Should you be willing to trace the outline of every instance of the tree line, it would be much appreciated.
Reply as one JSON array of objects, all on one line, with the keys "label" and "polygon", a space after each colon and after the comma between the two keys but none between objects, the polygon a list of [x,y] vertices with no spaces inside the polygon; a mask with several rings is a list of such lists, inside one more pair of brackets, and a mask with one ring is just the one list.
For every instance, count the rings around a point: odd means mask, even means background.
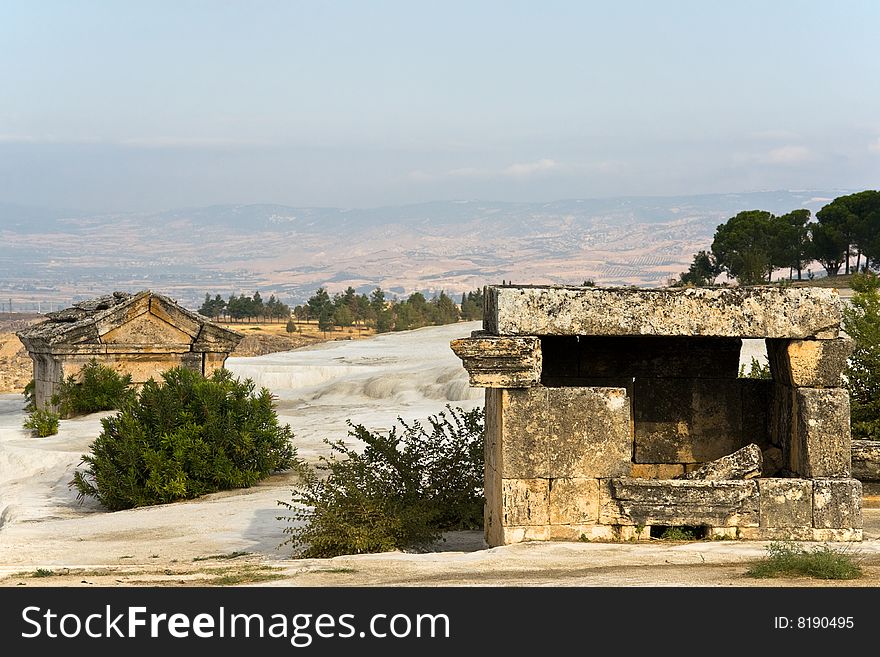
[{"label": "tree line", "polygon": [[278,300],[273,293],[265,303],[257,290],[252,296],[231,294],[226,301],[218,294],[212,298],[210,294],[206,292],[204,302],[197,312],[204,316],[216,319],[225,318],[239,321],[245,319],[250,320],[277,321],[286,321],[290,315],[290,307]]},{"label": "tree line", "polygon": [[389,299],[379,286],[369,294],[358,294],[350,285],[343,293],[337,293],[331,296],[325,287],[320,287],[304,304],[294,307],[293,316],[300,321],[316,321],[321,331],[331,330],[335,327],[370,326],[380,333],[384,332],[406,330],[432,325],[455,323],[461,319],[468,320],[482,319],[483,291],[479,290],[463,294],[459,305],[443,291],[429,300],[421,292],[415,292],[404,300]]},{"label": "tree line", "polygon": [[[837,276],[843,267],[846,274],[880,268],[880,192],[872,189],[836,198],[820,209],[812,221],[809,209],[797,209],[779,216],[763,210],[742,211],[717,227],[710,250],[701,250],[696,254],[687,272],[683,272],[675,284],[701,286],[713,284],[717,276],[724,273],[742,285],[753,285],[771,281],[774,271],[788,269],[790,278],[803,279],[804,271],[811,262],[819,262],[829,276]],[[807,270],[808,279],[813,277],[812,270]]]},{"label": "tree line", "polygon": [[389,299],[379,286],[369,294],[358,294],[350,285],[344,292],[332,295],[322,286],[303,304],[291,308],[272,295],[265,303],[258,291],[251,296],[232,294],[226,301],[218,294],[212,296],[206,292],[204,302],[197,312],[213,319],[280,321],[288,321],[288,332],[296,331],[294,320],[304,322],[315,321],[321,331],[354,326],[371,327],[378,332],[396,331],[452,323],[462,320],[482,320],[483,293],[481,289],[462,294],[459,305],[443,291],[429,299],[419,292],[411,294],[405,300]]}]

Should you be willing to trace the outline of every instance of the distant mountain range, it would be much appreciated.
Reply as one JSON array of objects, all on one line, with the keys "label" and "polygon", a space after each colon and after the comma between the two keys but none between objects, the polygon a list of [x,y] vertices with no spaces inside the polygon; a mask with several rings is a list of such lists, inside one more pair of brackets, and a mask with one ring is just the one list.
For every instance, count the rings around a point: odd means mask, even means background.
[{"label": "distant mountain range", "polygon": [[780,214],[800,207],[815,211],[847,190],[806,190],[668,197],[632,197],[566,200],[543,203],[448,201],[369,209],[299,208],[268,204],[197,207],[153,213],[126,213],[89,216],[73,212],[0,204],[0,310],[11,298],[14,311],[57,305],[119,289],[130,291],[148,288],[167,293],[191,307],[198,306],[205,293],[274,293],[290,304],[301,303],[321,285],[335,293],[350,285],[362,293],[378,286],[401,298],[417,290],[431,295],[441,290],[458,295],[486,284],[502,282],[579,284],[589,278],[602,285],[660,286],[687,268],[695,251],[709,246],[716,226],[743,209],[763,209]]}]

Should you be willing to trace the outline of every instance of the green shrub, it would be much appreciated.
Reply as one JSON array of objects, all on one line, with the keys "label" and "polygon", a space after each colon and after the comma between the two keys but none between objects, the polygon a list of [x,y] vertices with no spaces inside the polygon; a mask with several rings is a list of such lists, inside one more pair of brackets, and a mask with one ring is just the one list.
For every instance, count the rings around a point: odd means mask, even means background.
[{"label": "green shrub", "polygon": [[322,557],[403,549],[422,549],[439,539],[444,530],[482,528],[483,506],[483,410],[478,408],[468,412],[446,405],[447,411],[428,418],[426,426],[419,422],[408,424],[398,417],[402,431],[395,426],[387,434],[371,432],[361,425],[350,425],[349,435],[366,444],[361,454],[343,443],[326,441],[334,451],[329,458],[322,458],[318,468],[324,477],[313,471],[293,494],[293,503],[278,502],[291,511],[291,515],[278,518],[293,523],[283,530],[298,557]]},{"label": "green shrub", "polygon": [[844,329],[855,341],[854,350],[845,369],[846,384],[850,394],[852,434],[853,438],[880,440],[880,277],[872,273],[852,275],[851,284],[854,291],[850,304],[844,308]]},{"label": "green shrub", "polygon": [[265,387],[255,395],[253,381],[237,381],[228,370],[217,370],[210,379],[188,369],[176,368],[163,373],[161,383],[151,380],[144,384],[138,396],[115,415],[102,420],[102,433],[91,445],[92,454],[83,456],[82,463],[89,465],[85,471],[77,471],[71,485],[78,489],[80,501],[86,496],[96,497],[107,509],[116,510],[186,499],[221,490],[250,486],[273,472],[291,468],[298,464],[289,425],[279,426],[272,396]]},{"label": "green shrub", "polygon": [[29,413],[37,410],[35,398],[35,380],[31,379],[25,387],[23,391],[23,394],[25,402],[24,410]]},{"label": "green shrub", "polygon": [[800,576],[821,579],[855,579],[862,576],[862,570],[852,554],[845,549],[832,549],[826,545],[816,547],[809,551],[789,541],[770,543],[767,549],[768,555],[765,559],[755,564],[745,574],[753,578],[792,577]]},{"label": "green shrub", "polygon": [[27,417],[23,424],[23,428],[31,430],[32,434],[38,437],[45,437],[57,434],[59,426],[59,414],[47,409],[38,409],[32,411]]},{"label": "green shrub", "polygon": [[60,383],[58,391],[52,398],[52,405],[57,407],[61,416],[66,418],[82,414],[119,409],[136,394],[131,387],[131,374],[121,375],[111,368],[101,364],[92,358],[80,371],[78,376],[71,375]]}]

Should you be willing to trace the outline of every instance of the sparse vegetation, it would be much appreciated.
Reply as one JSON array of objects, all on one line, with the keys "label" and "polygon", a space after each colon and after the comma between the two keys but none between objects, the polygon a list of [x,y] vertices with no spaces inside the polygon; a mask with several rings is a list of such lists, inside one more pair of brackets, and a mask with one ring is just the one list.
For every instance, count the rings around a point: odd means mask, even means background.
[{"label": "sparse vegetation", "polygon": [[23,424],[23,428],[31,430],[33,436],[42,437],[47,437],[58,433],[60,417],[59,414],[47,409],[38,409],[32,411],[26,418]]},{"label": "sparse vegetation", "polygon": [[483,410],[478,408],[467,412],[447,405],[447,410],[429,418],[426,426],[419,422],[409,424],[398,418],[401,430],[394,426],[388,434],[371,432],[361,425],[350,425],[349,435],[365,443],[362,454],[340,441],[328,443],[333,451],[294,493],[292,503],[278,502],[292,513],[278,518],[291,523],[283,530],[298,557],[322,557],[403,549],[423,549],[440,538],[441,532],[456,529],[474,529],[482,526],[483,500]]},{"label": "sparse vegetation", "polygon": [[37,410],[35,398],[35,380],[31,379],[26,385],[23,390],[23,395],[25,402],[24,411],[30,413]]},{"label": "sparse vegetation", "polygon": [[851,400],[851,418],[853,438],[880,440],[880,277],[874,273],[854,274],[850,282],[854,292],[851,302],[844,310],[844,329],[855,340],[855,347],[845,370],[845,377]]},{"label": "sparse vegetation", "polygon": [[82,368],[77,376],[71,375],[61,382],[58,392],[52,397],[52,405],[58,408],[59,415],[65,418],[101,411],[120,409],[127,402],[133,399],[135,393],[131,386],[132,380],[129,374],[121,375],[111,368],[92,359]]},{"label": "sparse vegetation", "polygon": [[766,379],[771,379],[772,377],[769,363],[762,363],[756,358],[752,356],[749,370],[747,372],[745,365],[741,365],[738,374],[739,378]]},{"label": "sparse vegetation", "polygon": [[79,498],[94,497],[111,511],[192,498],[219,490],[248,487],[274,472],[299,466],[289,425],[279,426],[272,396],[266,388],[255,394],[253,381],[237,381],[228,370],[218,370],[210,379],[185,368],[176,368],[163,373],[161,383],[151,380],[144,385],[136,399],[114,416],[102,419],[102,433],[91,445],[91,454],[82,456],[87,469],[77,471],[71,484],[79,490]]},{"label": "sparse vegetation", "polygon": [[667,527],[660,536],[660,540],[677,541],[691,541],[698,540],[694,532],[684,527],[676,527]]},{"label": "sparse vegetation", "polygon": [[855,557],[848,548],[832,548],[826,545],[815,547],[810,551],[790,541],[771,542],[767,548],[768,556],[755,564],[746,572],[747,576],[757,578],[790,577],[809,577],[819,579],[856,579],[862,576],[862,570]]},{"label": "sparse vegetation", "polygon": [[54,575],[54,573],[51,569],[39,568],[30,575],[35,578],[41,578],[50,577]]}]

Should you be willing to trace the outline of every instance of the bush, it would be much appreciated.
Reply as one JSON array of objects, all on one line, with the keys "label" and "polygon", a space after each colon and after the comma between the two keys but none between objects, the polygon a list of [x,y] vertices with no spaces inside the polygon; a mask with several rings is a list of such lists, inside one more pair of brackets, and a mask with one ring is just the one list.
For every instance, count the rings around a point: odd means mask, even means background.
[{"label": "bush", "polygon": [[38,409],[32,411],[25,420],[23,424],[23,428],[31,430],[32,434],[38,437],[45,437],[57,434],[59,426],[60,415],[50,410]]},{"label": "bush", "polygon": [[845,370],[845,376],[851,399],[852,438],[880,440],[880,277],[872,273],[852,275],[851,283],[854,293],[850,305],[844,308],[844,330],[854,339],[855,347]]},{"label": "bush", "polygon": [[770,543],[767,549],[768,555],[765,559],[757,563],[745,573],[749,576],[756,578],[766,578],[786,576],[800,576],[821,579],[855,579],[862,576],[862,569],[851,554],[844,549],[832,549],[826,545],[816,547],[808,551],[789,541]]},{"label": "bush", "polygon": [[291,544],[299,557],[322,557],[403,549],[423,549],[440,538],[442,531],[457,529],[474,529],[482,527],[483,509],[483,409],[468,411],[446,405],[447,411],[428,418],[426,428],[419,421],[409,424],[398,418],[402,431],[395,426],[387,434],[371,432],[361,425],[350,425],[349,435],[367,444],[361,454],[339,441],[329,444],[333,451],[329,458],[322,457],[317,470],[327,473],[323,478],[313,471],[293,494],[293,503],[278,502],[293,513],[278,519],[294,523],[283,529],[290,536],[284,544]]},{"label": "bush", "polygon": [[71,485],[78,489],[80,501],[86,496],[95,497],[109,510],[118,510],[191,498],[220,490],[247,487],[276,471],[288,469],[298,464],[289,425],[279,426],[272,396],[265,387],[255,395],[253,381],[237,381],[228,370],[217,370],[210,379],[188,369],[176,368],[162,373],[162,384],[151,380],[144,384],[139,395],[128,403],[114,416],[102,419],[102,433],[91,445],[92,454],[82,456],[88,470],[77,471]]},{"label": "bush", "polygon": [[58,391],[52,398],[52,405],[57,407],[61,416],[66,418],[82,414],[119,409],[136,394],[131,387],[131,375],[121,375],[111,368],[101,364],[92,358],[80,371],[78,377],[71,375],[61,382]]},{"label": "bush", "polygon": [[23,394],[25,402],[24,410],[29,413],[37,410],[35,398],[35,380],[31,379],[25,387],[23,391]]}]

